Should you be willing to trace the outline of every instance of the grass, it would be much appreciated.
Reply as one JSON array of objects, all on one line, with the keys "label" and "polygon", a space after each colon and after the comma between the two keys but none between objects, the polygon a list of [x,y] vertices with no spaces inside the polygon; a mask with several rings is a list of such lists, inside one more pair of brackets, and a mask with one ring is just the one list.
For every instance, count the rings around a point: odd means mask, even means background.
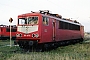
[{"label": "grass", "polygon": [[5,41],[0,41],[0,60],[90,60],[90,42],[86,42],[84,41],[83,43],[79,43],[74,45],[63,46],[58,48],[57,49],[46,52],[22,52],[19,47],[16,47],[14,46],[10,48],[9,46],[1,47],[3,45],[5,44],[3,43],[8,44],[9,44],[9,41],[3,42]]},{"label": "grass", "polygon": [[[8,40],[0,40],[0,60],[7,60],[7,58],[11,58],[9,57],[13,56],[13,51],[17,50],[19,47],[11,46],[13,47],[7,46],[10,45],[10,41]],[[12,39],[12,45],[14,45],[14,41]]]},{"label": "grass", "polygon": [[[0,48],[1,46],[10,45],[10,40],[0,40]],[[14,45],[14,40],[11,40],[11,44]]]}]

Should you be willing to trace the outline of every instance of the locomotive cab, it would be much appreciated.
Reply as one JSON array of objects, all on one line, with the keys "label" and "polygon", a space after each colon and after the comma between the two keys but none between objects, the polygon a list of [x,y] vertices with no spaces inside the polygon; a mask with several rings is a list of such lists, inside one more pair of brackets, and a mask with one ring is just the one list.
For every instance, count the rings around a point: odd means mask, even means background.
[{"label": "locomotive cab", "polygon": [[16,40],[18,41],[19,45],[23,43],[21,42],[25,42],[23,44],[24,46],[24,44],[32,46],[33,45],[39,42],[40,40],[40,33],[41,35],[40,30],[41,26],[39,22],[41,18],[39,14],[35,13],[31,13],[27,14],[25,16],[21,15],[18,16],[18,21],[17,32],[16,36],[17,36]]}]

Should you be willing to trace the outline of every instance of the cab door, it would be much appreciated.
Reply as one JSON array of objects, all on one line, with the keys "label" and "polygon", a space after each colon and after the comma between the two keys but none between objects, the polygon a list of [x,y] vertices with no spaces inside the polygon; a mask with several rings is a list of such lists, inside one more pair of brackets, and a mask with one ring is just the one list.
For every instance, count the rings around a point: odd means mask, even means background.
[{"label": "cab door", "polygon": [[0,29],[0,38],[1,36],[1,27]]},{"label": "cab door", "polygon": [[56,33],[56,23],[54,18],[53,20],[53,41],[55,41]]}]

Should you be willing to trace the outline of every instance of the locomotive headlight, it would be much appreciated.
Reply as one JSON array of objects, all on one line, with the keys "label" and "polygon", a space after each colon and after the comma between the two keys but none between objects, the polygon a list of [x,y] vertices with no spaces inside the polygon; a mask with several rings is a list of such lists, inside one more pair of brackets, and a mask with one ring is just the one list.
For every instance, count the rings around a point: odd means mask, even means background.
[{"label": "locomotive headlight", "polygon": [[23,35],[21,34],[16,34],[17,37],[21,37]]},{"label": "locomotive headlight", "polygon": [[37,34],[35,34],[35,37],[38,38],[40,36]]},{"label": "locomotive headlight", "polygon": [[34,37],[38,38],[40,36],[37,34],[32,34],[32,37]]},{"label": "locomotive headlight", "polygon": [[19,37],[19,34],[16,34],[16,37]]},{"label": "locomotive headlight", "polygon": [[32,37],[35,37],[35,34],[32,34]]},{"label": "locomotive headlight", "polygon": [[21,37],[22,35],[23,34],[18,35]]}]

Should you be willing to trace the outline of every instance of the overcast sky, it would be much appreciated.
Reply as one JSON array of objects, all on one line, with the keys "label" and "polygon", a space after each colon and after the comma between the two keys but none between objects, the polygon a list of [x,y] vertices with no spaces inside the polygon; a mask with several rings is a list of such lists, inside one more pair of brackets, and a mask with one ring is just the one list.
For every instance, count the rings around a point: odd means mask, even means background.
[{"label": "overcast sky", "polygon": [[90,0],[0,0],[0,24],[5,24],[9,25],[9,19],[11,16],[14,20],[12,24],[17,24],[17,16],[21,14],[28,13],[30,13],[32,11],[47,10],[50,10],[50,12],[55,13],[62,15],[63,18],[72,18],[70,19],[75,20],[79,21],[83,26],[84,24],[85,29],[83,29],[87,32],[90,32],[90,26],[89,28],[90,22]]}]

